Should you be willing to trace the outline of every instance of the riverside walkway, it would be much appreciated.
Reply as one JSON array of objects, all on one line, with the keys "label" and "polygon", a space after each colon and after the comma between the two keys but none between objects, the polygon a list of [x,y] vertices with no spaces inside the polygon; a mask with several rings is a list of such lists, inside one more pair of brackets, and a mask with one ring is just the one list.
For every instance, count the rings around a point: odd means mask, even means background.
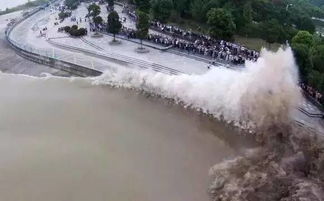
[{"label": "riverside walkway", "polygon": [[[174,54],[147,47],[150,52],[145,54],[135,52],[138,45],[132,42],[123,40],[121,45],[116,46],[108,45],[112,38],[108,34],[100,38],[94,38],[87,36],[82,39],[65,37],[68,35],[57,32],[58,27],[53,25],[58,13],[49,7],[41,10],[16,26],[9,37],[14,43],[18,44],[23,48],[36,53],[41,53],[47,56],[85,66],[89,68],[103,72],[111,68],[125,67],[129,68],[148,69],[172,75],[179,74],[204,74],[207,70],[208,63],[179,55]],[[40,37],[39,30],[43,27],[48,27],[47,38]],[[67,20],[58,26],[63,26],[69,23]],[[86,12],[77,10],[76,12],[81,13]],[[100,42],[100,50],[98,47]],[[86,8],[84,6],[80,8]]]}]

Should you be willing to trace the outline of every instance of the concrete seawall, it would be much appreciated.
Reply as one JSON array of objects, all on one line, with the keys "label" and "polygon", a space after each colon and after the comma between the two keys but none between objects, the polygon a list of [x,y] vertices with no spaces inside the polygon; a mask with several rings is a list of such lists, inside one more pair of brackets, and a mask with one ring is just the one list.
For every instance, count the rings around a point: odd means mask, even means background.
[{"label": "concrete seawall", "polygon": [[42,10],[43,6],[39,7],[38,7],[33,10],[27,15],[17,21],[13,24],[7,27],[5,31],[5,35],[6,39],[10,45],[15,51],[17,54],[24,58],[34,62],[54,68],[60,70],[70,73],[75,76],[87,77],[90,76],[98,76],[102,74],[102,72],[82,66],[78,64],[70,63],[72,62],[63,61],[59,59],[47,56],[48,55],[42,55],[40,51],[40,53],[36,53],[23,46],[23,44],[19,44],[12,40],[10,37],[11,32],[13,31],[16,26],[24,21],[41,10]]}]

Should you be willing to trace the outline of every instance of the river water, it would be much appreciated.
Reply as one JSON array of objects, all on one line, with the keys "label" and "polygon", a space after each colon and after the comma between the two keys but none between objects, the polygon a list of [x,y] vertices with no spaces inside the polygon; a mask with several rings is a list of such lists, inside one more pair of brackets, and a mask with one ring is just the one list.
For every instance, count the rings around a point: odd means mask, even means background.
[{"label": "river water", "polygon": [[249,145],[248,141],[232,129],[220,123],[205,116],[159,99],[125,89],[115,89],[108,86],[93,86],[87,79],[49,78],[38,78],[16,75],[0,74],[1,101],[0,108],[0,182],[0,200],[13,201],[40,200],[53,201],[67,201],[76,200],[80,201],[133,200],[151,201],[180,200],[192,201],[201,200],[208,200],[207,190],[208,186],[208,171],[211,166],[221,161],[238,155],[241,149]]},{"label": "river water", "polygon": [[0,10],[5,10],[7,8],[11,8],[16,6],[21,5],[28,2],[28,0],[1,0],[0,5]]},{"label": "river water", "polygon": [[[235,71],[224,68],[216,68],[203,75],[189,75],[171,76],[153,72],[114,68],[97,78],[62,78],[54,77],[38,78],[20,75],[0,74],[0,200],[13,201],[89,201],[123,200],[162,201],[168,200],[191,201],[209,201],[207,190],[212,179],[209,174],[209,170],[213,165],[238,156],[253,143],[230,126],[214,119],[220,119],[240,127],[250,128],[261,125],[273,124],[287,120],[289,112],[298,105],[300,95],[297,83],[297,71],[290,48],[273,53],[264,51],[257,63],[247,63],[246,68],[240,71]],[[12,64],[0,67],[8,72],[16,72],[9,68],[17,65],[15,60],[2,53],[0,57]],[[29,75],[37,75],[42,65],[33,71],[33,66],[27,66],[25,70],[34,72]],[[204,113],[208,113],[212,118],[190,109],[186,109],[182,106],[199,110]],[[182,104],[177,105],[174,101]]]}]

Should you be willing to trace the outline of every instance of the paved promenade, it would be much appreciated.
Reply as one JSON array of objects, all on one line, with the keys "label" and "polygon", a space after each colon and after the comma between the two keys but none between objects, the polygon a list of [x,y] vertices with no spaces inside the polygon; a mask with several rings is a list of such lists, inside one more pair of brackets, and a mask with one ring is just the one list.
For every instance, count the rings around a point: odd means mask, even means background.
[{"label": "paved promenade", "polygon": [[[66,61],[74,62],[100,71],[104,71],[112,67],[143,68],[139,63],[144,63],[152,66],[152,70],[154,70],[154,66],[162,66],[165,68],[169,68],[173,71],[176,71],[188,74],[201,74],[206,72],[207,70],[208,63],[194,59],[170,53],[157,50],[153,48],[148,48],[150,53],[138,53],[135,51],[139,44],[123,40],[121,45],[108,45],[112,38],[111,36],[105,35],[101,38],[92,38],[91,35],[84,37],[85,40],[66,38],[60,38],[68,36],[64,33],[57,33],[58,26],[54,26],[55,19],[57,18],[57,11],[52,11],[48,8],[37,13],[17,26],[9,37],[16,42],[37,53],[41,52],[53,57]],[[70,49],[59,47],[48,42],[47,38],[55,38],[56,43],[60,43],[66,46],[79,49],[79,51],[72,51]],[[126,57],[131,59],[129,60],[137,60],[134,66],[121,64],[120,59],[122,60]],[[75,11],[75,15],[84,16],[84,10],[86,5],[83,5]],[[43,27],[47,27],[47,37],[40,37],[40,31]],[[59,27],[72,24],[69,19],[66,19]],[[94,55],[89,56],[86,51],[91,51],[100,55],[94,59]],[[107,54],[110,58],[101,57]],[[78,24],[81,28],[84,25]],[[114,59],[111,58],[113,53]],[[88,26],[85,22],[84,26]],[[99,49],[95,47],[101,47]]]},{"label": "paved promenade", "polygon": [[8,43],[5,38],[5,29],[10,19],[14,18],[20,15],[21,11],[9,14],[0,16],[0,50],[1,48],[0,55],[0,71],[5,73],[22,74],[36,76],[40,76],[44,73],[48,73],[53,75],[62,76],[70,76],[70,74],[56,69],[51,68],[47,66],[37,64],[28,60],[24,59],[17,55],[15,51],[12,49]]}]

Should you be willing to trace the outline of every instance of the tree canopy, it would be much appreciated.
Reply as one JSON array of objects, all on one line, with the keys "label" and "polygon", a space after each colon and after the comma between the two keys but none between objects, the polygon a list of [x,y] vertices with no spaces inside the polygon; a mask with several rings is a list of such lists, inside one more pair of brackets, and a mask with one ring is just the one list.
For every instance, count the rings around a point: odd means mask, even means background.
[{"label": "tree canopy", "polygon": [[149,13],[150,11],[151,5],[150,0],[135,0],[135,3],[138,9],[142,12]]},{"label": "tree canopy", "polygon": [[115,40],[115,35],[119,33],[121,29],[122,25],[119,19],[119,16],[117,12],[116,11],[112,11],[108,16],[107,24],[108,22],[107,30],[108,32],[113,34],[114,36],[114,42]]},{"label": "tree canopy", "polygon": [[97,16],[93,18],[93,22],[97,25],[104,23],[103,22],[103,20],[101,16]]},{"label": "tree canopy", "polygon": [[311,60],[313,64],[313,69],[321,73],[324,73],[324,45],[317,45],[311,49]]},{"label": "tree canopy", "polygon": [[303,44],[305,44],[308,48],[312,47],[314,43],[314,39],[312,35],[307,31],[300,31],[293,37],[292,42],[294,44],[298,43]]},{"label": "tree canopy", "polygon": [[153,0],[152,3],[152,12],[155,19],[157,19],[162,22],[166,22],[168,18],[169,18],[173,7],[172,0]]},{"label": "tree canopy", "polygon": [[323,64],[324,58],[324,43],[323,38],[313,35],[306,31],[300,31],[293,37],[291,46],[295,56],[297,64],[300,72],[301,80],[314,88],[323,94],[324,94],[324,62]]},{"label": "tree canopy", "polygon": [[[300,30],[304,30],[314,34],[315,27],[311,17],[315,16],[324,18],[324,11],[312,4],[311,0],[150,0],[133,0],[139,10],[148,13],[152,10],[153,18],[166,23],[170,20],[174,22],[193,22],[197,23],[198,27],[202,27],[204,32],[207,32],[207,25],[213,25],[214,31],[217,31],[217,35],[225,35],[227,39],[228,35],[232,35],[233,25],[231,22],[226,30],[227,34],[219,32],[222,28],[221,23],[213,22],[208,18],[207,14],[213,9],[224,9],[231,18],[235,25],[234,34],[242,34],[248,36],[266,39],[269,42],[275,42],[282,43],[286,41],[291,41],[292,37]],[[269,31],[272,33],[268,36],[265,30]]]},{"label": "tree canopy", "polygon": [[101,11],[100,6],[96,5],[98,4],[92,3],[93,4],[89,5],[87,9],[88,9],[88,16],[90,16],[95,17],[99,15]]},{"label": "tree canopy", "polygon": [[302,81],[306,81],[307,76],[310,71],[312,68],[312,63],[310,57],[310,53],[309,48],[307,45],[300,43],[293,43],[292,46],[292,50],[293,50],[296,61],[299,67],[299,71],[300,75]]},{"label": "tree canopy", "polygon": [[311,18],[305,16],[301,16],[303,17],[300,17],[298,21],[297,20],[296,25],[299,30],[303,30],[307,31],[312,34],[315,32],[315,26],[312,21]]},{"label": "tree canopy", "polygon": [[150,25],[149,20],[149,16],[145,12],[139,11],[137,12],[138,20],[136,26],[137,30],[137,34],[136,32],[137,37],[141,40],[141,46],[142,44],[142,40],[146,38],[148,36],[148,32]]},{"label": "tree canopy", "polygon": [[210,27],[209,33],[213,38],[220,39],[231,40],[235,31],[236,26],[234,22],[231,13],[226,10],[221,8],[215,9],[217,8],[213,8],[207,13],[207,17],[208,19],[207,23]]}]

